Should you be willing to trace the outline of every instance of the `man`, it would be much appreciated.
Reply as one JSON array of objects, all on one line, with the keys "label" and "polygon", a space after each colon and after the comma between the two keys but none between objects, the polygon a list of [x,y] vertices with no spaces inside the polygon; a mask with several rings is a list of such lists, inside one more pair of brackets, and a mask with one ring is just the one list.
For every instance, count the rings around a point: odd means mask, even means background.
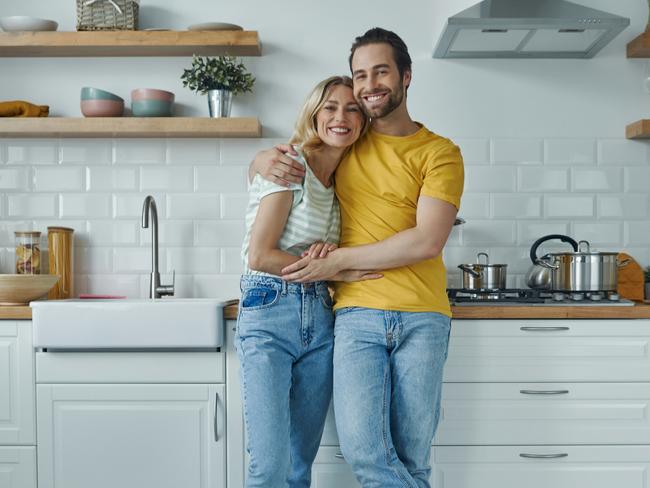
[{"label": "man", "polygon": [[[464,175],[460,151],[452,142],[433,133],[411,119],[406,106],[407,90],[412,78],[411,61],[406,45],[395,33],[375,27],[355,40],[349,58],[356,98],[373,122],[370,131],[357,142],[337,170],[335,180],[341,211],[341,248],[331,251],[325,258],[307,256],[282,271],[287,281],[307,282],[330,278],[340,270],[381,270],[384,278],[353,283],[335,283],[334,409],[342,451],[363,487],[429,488],[431,443],[438,423],[443,367],[447,354],[451,314],[446,292],[446,274],[441,254],[460,206]],[[257,155],[252,168],[267,178],[280,183],[299,180],[300,171],[284,153],[290,151],[290,146],[279,146]]]}]

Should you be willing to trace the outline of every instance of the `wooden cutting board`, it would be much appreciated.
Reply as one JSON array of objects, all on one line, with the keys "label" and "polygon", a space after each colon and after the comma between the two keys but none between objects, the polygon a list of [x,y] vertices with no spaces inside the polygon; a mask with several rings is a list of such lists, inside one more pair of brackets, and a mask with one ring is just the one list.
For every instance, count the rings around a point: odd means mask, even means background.
[{"label": "wooden cutting board", "polygon": [[628,259],[631,261],[625,266],[618,269],[618,281],[617,290],[621,298],[637,301],[644,301],[644,272],[642,267],[629,255],[625,253],[618,253],[618,262]]}]

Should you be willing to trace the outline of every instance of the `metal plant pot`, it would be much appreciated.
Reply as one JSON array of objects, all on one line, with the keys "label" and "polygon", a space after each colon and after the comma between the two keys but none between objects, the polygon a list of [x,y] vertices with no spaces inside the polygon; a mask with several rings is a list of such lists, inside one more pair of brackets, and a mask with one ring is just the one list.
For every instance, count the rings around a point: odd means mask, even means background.
[{"label": "metal plant pot", "polygon": [[207,93],[208,100],[209,114],[211,118],[229,117],[232,104],[232,92],[225,90],[209,90]]}]

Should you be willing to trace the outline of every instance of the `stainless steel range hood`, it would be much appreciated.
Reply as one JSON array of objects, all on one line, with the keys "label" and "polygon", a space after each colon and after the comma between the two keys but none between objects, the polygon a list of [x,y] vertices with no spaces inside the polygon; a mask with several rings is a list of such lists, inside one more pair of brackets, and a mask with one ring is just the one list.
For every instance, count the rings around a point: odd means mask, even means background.
[{"label": "stainless steel range hood", "polygon": [[591,58],[631,23],[630,19],[562,0],[485,0],[450,18],[434,50],[434,58]]}]

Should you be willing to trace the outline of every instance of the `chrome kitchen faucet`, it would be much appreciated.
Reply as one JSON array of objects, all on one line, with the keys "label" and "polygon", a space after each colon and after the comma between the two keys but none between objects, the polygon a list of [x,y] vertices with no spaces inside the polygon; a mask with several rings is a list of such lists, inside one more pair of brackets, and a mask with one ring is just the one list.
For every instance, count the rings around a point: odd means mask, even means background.
[{"label": "chrome kitchen faucet", "polygon": [[149,228],[149,214],[151,214],[152,246],[152,270],[150,277],[149,298],[155,299],[167,295],[174,296],[175,274],[173,270],[173,281],[171,285],[161,285],[160,281],[158,251],[158,221],[156,204],[153,196],[149,195],[144,200],[142,211],[142,228]]}]

